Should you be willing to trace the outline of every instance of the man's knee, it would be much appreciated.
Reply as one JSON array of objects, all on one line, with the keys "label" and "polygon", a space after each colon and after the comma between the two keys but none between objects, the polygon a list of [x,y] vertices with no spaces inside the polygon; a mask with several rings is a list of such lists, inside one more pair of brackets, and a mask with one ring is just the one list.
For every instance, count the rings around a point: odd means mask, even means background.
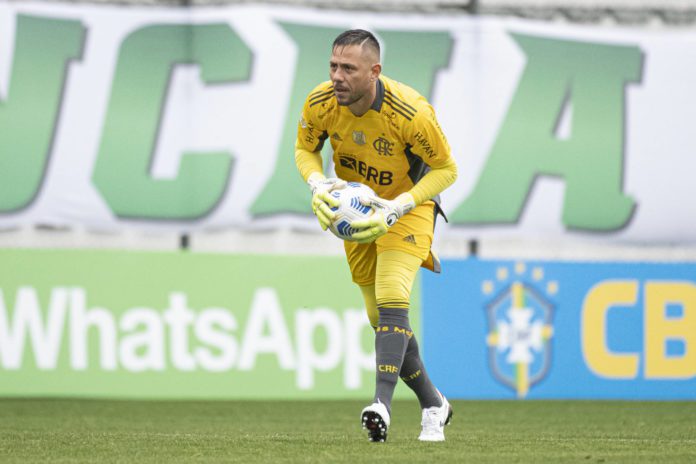
[{"label": "man's knee", "polygon": [[410,294],[413,283],[421,262],[418,258],[407,253],[395,250],[386,250],[378,255],[375,284],[377,305],[379,307],[387,307],[407,309],[409,306]]}]

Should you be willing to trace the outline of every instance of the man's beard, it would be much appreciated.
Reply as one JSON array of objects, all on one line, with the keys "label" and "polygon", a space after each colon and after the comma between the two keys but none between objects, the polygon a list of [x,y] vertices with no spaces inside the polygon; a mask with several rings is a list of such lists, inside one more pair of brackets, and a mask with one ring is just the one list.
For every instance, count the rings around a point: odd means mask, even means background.
[{"label": "man's beard", "polygon": [[341,106],[349,106],[355,103],[361,99],[364,95],[357,96],[351,95],[346,96],[348,97],[347,99],[342,101],[337,98],[336,99],[337,103]]}]

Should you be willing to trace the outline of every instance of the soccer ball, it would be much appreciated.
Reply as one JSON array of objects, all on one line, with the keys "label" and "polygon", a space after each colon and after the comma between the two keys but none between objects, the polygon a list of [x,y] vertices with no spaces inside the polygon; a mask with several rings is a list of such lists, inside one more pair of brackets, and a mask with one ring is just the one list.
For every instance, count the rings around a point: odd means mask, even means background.
[{"label": "soccer ball", "polygon": [[346,188],[332,191],[330,194],[334,197],[340,200],[340,205],[336,207],[331,208],[336,214],[336,218],[329,227],[332,233],[343,240],[350,241],[354,241],[352,235],[357,231],[352,226],[352,221],[360,219],[364,219],[372,215],[374,211],[371,207],[364,205],[360,202],[360,198],[366,196],[374,196],[375,192],[369,187],[363,184],[355,182],[348,182]]}]

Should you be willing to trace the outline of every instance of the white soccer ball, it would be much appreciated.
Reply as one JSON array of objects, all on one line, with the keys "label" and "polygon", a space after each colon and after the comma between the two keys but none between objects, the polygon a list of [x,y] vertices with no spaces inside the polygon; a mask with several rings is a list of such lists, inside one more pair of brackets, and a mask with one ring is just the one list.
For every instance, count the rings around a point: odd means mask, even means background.
[{"label": "white soccer ball", "polygon": [[374,195],[376,193],[369,187],[363,184],[356,182],[348,182],[346,188],[332,191],[330,194],[334,197],[340,200],[340,205],[336,207],[331,208],[336,214],[336,218],[329,227],[332,233],[343,240],[350,241],[354,241],[352,236],[356,231],[352,226],[352,221],[360,219],[364,219],[370,216],[374,213],[373,209],[361,203],[359,198]]}]

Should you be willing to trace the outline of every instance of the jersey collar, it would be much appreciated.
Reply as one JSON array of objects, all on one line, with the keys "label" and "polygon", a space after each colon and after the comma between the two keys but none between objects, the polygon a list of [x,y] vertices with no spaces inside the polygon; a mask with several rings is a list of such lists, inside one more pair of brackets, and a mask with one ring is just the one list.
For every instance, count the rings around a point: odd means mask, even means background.
[{"label": "jersey collar", "polygon": [[370,109],[374,110],[379,113],[381,110],[385,92],[383,82],[378,78],[376,85],[376,95],[374,100],[370,108]]}]

